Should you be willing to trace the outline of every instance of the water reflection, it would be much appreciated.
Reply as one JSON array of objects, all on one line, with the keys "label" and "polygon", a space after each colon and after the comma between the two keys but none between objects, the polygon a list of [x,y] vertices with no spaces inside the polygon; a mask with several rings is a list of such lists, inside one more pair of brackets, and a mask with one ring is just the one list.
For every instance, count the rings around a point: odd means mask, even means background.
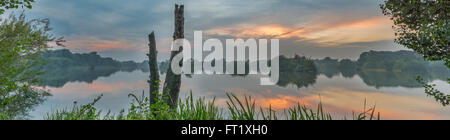
[{"label": "water reflection", "polygon": [[[321,101],[331,113],[337,116],[349,116],[352,111],[359,112],[363,110],[364,100],[367,100],[369,105],[376,105],[384,119],[450,119],[450,111],[424,94],[424,90],[414,77],[421,76],[427,81],[438,85],[438,88],[444,91],[450,91],[448,83],[441,81],[450,76],[450,72],[446,70],[406,71],[366,70],[359,69],[350,63],[345,65],[339,65],[331,63],[322,63],[301,57],[289,58],[280,58],[280,81],[275,86],[258,86],[260,75],[200,75],[182,76],[181,99],[192,90],[195,97],[205,97],[209,99],[216,98],[218,106],[226,107],[226,93],[233,93],[240,97],[247,95],[253,97],[258,105],[265,108],[271,107],[279,111],[294,106],[299,103],[315,107]],[[43,78],[45,86],[49,87],[53,96],[31,114],[37,119],[41,119],[44,114],[52,111],[52,109],[71,106],[72,102],[76,100],[80,103],[87,103],[100,94],[105,94],[104,98],[97,104],[99,108],[116,112],[128,107],[130,100],[126,97],[130,93],[140,93],[147,90],[148,70],[123,70],[103,68],[70,68],[66,69],[55,69]]]},{"label": "water reflection", "polygon": [[41,86],[58,87],[56,88],[62,87],[68,83],[73,82],[79,82],[92,83],[99,78],[104,77],[109,77],[114,74],[118,72],[132,72],[136,70],[139,70],[143,72],[148,72],[148,69],[122,69],[115,67],[101,66],[99,67],[69,67],[65,68],[47,69],[45,70],[45,74],[41,76],[42,84]]},{"label": "water reflection", "polygon": [[[386,87],[395,87],[418,88],[422,86],[416,79],[418,75],[423,78],[427,82],[431,82],[437,80],[447,80],[446,77],[450,77],[450,69],[440,69],[422,70],[419,69],[398,71],[388,71],[384,69],[358,69],[355,65],[347,64],[342,65],[343,62],[337,62],[337,60],[311,60],[304,57],[297,56],[293,58],[280,57],[280,79],[277,85],[282,87],[286,87],[290,85],[294,85],[298,88],[308,87],[316,84],[316,80],[319,75],[324,75],[328,78],[333,79],[331,78],[342,76],[346,78],[352,78],[356,76],[362,78],[364,83],[368,86],[379,88]],[[119,69],[112,67],[102,67],[72,67],[60,69],[48,69],[46,75],[42,76],[43,84],[42,86],[57,87],[62,87],[66,84],[72,82],[80,82],[91,83],[101,77],[109,77],[118,72],[131,72],[137,70],[144,72],[148,72],[148,69]],[[234,75],[233,76],[246,77],[249,75]],[[168,67],[164,63],[159,65],[161,66]],[[192,78],[192,74],[185,77]]]}]

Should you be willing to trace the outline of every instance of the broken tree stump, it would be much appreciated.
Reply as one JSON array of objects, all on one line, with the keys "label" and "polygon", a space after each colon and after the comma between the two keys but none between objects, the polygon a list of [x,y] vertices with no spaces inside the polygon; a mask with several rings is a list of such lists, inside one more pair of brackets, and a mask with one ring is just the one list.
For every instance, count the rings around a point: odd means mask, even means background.
[{"label": "broken tree stump", "polygon": [[[178,75],[174,74],[171,68],[171,64],[170,64],[168,69],[167,72],[163,92],[164,97],[168,97],[168,101],[167,99],[166,102],[171,108],[176,108],[178,103],[178,99],[181,85],[181,75]],[[175,7],[175,29],[173,37],[174,41],[179,39],[183,39],[184,37],[184,5],[180,5],[176,4]],[[173,51],[171,52],[170,63],[173,63],[172,62],[173,58],[183,51],[183,46],[180,46],[180,49],[177,51]]]},{"label": "broken tree stump", "polygon": [[150,100],[150,104],[153,104],[157,102],[158,101],[158,97],[157,95],[159,94],[160,78],[158,67],[157,58],[157,54],[155,36],[154,32],[152,32],[149,36],[149,45],[148,43],[149,49],[149,54],[147,54],[149,60],[150,76],[149,75],[150,80],[148,81],[149,85]]}]

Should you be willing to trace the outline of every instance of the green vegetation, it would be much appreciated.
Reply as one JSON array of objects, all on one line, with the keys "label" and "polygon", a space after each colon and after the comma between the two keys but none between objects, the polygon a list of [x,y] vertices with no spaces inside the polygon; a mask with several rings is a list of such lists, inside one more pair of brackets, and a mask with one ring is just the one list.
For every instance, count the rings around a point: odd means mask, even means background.
[{"label": "green vegetation", "polygon": [[[409,72],[427,72],[432,69],[435,69],[437,65],[431,65],[431,63],[424,61],[422,57],[416,53],[411,51],[399,51],[395,52],[379,51],[381,52],[373,51],[362,53],[358,61],[356,62],[358,69],[365,70],[371,70],[381,69],[386,71]],[[441,69],[445,68],[442,62]]]},{"label": "green vegetation", "polygon": [[427,59],[433,61],[445,61],[448,68],[450,68],[450,25],[450,7],[449,9],[450,2],[447,0],[411,0],[407,1],[391,0],[386,0],[385,3],[380,6],[386,16],[388,16],[393,20],[395,25],[394,28],[397,37],[396,42],[415,51],[423,56]]},{"label": "green vegetation", "polygon": [[426,61],[418,54],[414,52],[410,51],[386,52],[382,52],[370,51],[362,54],[360,58],[356,63],[359,72],[358,73],[368,85],[373,85],[377,87],[393,87],[399,85],[406,87],[418,87],[422,86],[419,82],[415,81],[417,76],[421,76],[426,82],[430,82],[437,79],[445,81],[446,77],[450,77],[450,71],[444,64],[444,62],[430,62]]},{"label": "green vegetation", "polygon": [[[406,47],[411,49],[420,54],[426,59],[432,61],[444,61],[446,66],[450,69],[450,20],[449,9],[450,1],[446,0],[411,0],[407,1],[391,0],[387,0],[382,4],[380,6],[384,15],[389,16],[393,20],[395,25],[393,28],[397,37],[396,42]],[[418,78],[417,81],[423,85],[428,95],[438,95],[434,93],[444,94],[436,89],[431,85],[424,84],[423,78]],[[446,80],[450,83],[450,77]]]},{"label": "green vegetation", "polygon": [[331,57],[327,57],[321,60],[316,60],[315,62],[315,66],[317,67],[319,74],[323,74],[329,78],[332,78],[334,76],[339,75],[339,69],[340,63],[339,65],[339,60],[330,58]]},{"label": "green vegetation", "polygon": [[7,19],[1,21],[0,26],[0,111],[8,114],[2,113],[2,116],[17,116],[22,115],[34,105],[41,102],[43,96],[47,95],[45,92],[32,86],[39,84],[38,76],[42,74],[41,65],[43,61],[40,56],[42,52],[48,48],[47,43],[55,39],[49,34],[49,20],[43,19],[27,20],[24,14],[17,17],[12,15]]},{"label": "green vegetation", "polygon": [[[371,51],[362,53],[360,60],[354,61],[346,59],[341,60],[329,58],[330,57],[320,60],[313,60],[305,57],[297,56],[293,58],[280,57],[280,79],[277,85],[283,87],[290,85],[294,85],[300,88],[311,86],[315,84],[319,73],[331,78],[340,74],[347,78],[351,78],[358,74],[367,85],[378,87],[395,87],[399,86],[406,87],[421,87],[421,84],[416,81],[416,76],[421,76],[427,83],[437,79],[446,81],[445,77],[450,77],[450,70],[446,68],[443,62],[432,62],[424,61],[420,55],[411,51],[385,52]],[[64,86],[67,82],[84,82],[91,83],[100,77],[107,77],[119,71],[123,71],[130,72],[136,70],[140,70],[144,72],[149,72],[147,61],[140,63],[115,61],[109,58],[101,58],[97,53],[81,54],[74,54],[67,50],[58,50],[43,53],[44,59],[49,62],[45,68],[46,74],[40,76],[43,86],[60,87]],[[159,63],[160,74],[164,74],[168,67],[169,63],[167,60]],[[244,74],[234,76],[248,76]],[[191,75],[185,75],[189,78]],[[82,63],[88,61],[90,63]]]},{"label": "green vegetation", "polygon": [[424,82],[424,81],[421,77],[417,77],[417,81],[424,86],[426,90],[425,91],[427,94],[428,95],[435,98],[438,102],[442,103],[443,106],[447,106],[450,105],[450,95],[446,95],[440,91],[436,89],[435,88],[436,85],[430,85]]},{"label": "green vegetation", "polygon": [[314,85],[316,82],[317,77],[318,73],[317,67],[315,66],[314,61],[308,58],[299,56],[295,56],[294,58],[287,58],[281,55],[280,60],[280,78],[277,84],[279,86],[285,87],[291,84],[292,84],[298,87],[296,88],[308,87]]},{"label": "green vegetation", "polygon": [[26,8],[31,9],[32,7],[31,3],[36,1],[34,0],[3,0],[1,1],[0,2],[0,15],[4,13],[5,9],[9,9]]},{"label": "green vegetation", "polygon": [[[150,105],[148,98],[145,98],[143,93],[141,100],[134,95],[130,95],[135,100],[128,111],[123,110],[120,114],[115,116],[108,113],[102,115],[102,111],[95,108],[94,105],[100,100],[101,96],[95,99],[93,103],[79,106],[75,104],[71,110],[65,109],[56,111],[47,115],[44,119],[47,120],[282,120],[332,120],[334,119],[331,114],[325,112],[322,104],[319,104],[318,109],[315,110],[303,105],[299,105],[286,110],[280,115],[274,110],[270,108],[266,109],[261,108],[257,109],[255,102],[251,97],[246,97],[242,100],[232,94],[227,94],[228,98],[227,105],[228,105],[227,112],[225,112],[220,108],[215,105],[215,100],[207,101],[203,98],[193,100],[192,92],[185,100],[180,100],[178,107],[175,109],[171,109],[168,104],[163,101],[162,95],[158,95],[160,99],[157,103]],[[362,113],[353,113],[352,118],[354,120],[375,120],[380,119],[380,114],[375,114],[375,107],[365,111]],[[340,118],[345,120],[348,118]]]},{"label": "green vegetation", "polygon": [[381,51],[371,51],[362,53],[360,57],[357,61],[353,61],[346,59],[340,61],[336,59],[328,58],[330,57],[320,60],[314,60],[319,73],[325,75],[330,78],[340,74],[347,78],[351,78],[356,75],[359,75],[367,85],[378,87],[395,87],[399,86],[412,88],[423,86],[416,79],[417,76],[421,76],[425,82],[430,82],[434,80],[448,80],[445,78],[450,76],[450,69],[447,68],[442,61],[429,62],[424,60],[419,54],[411,51],[399,51],[395,52]]},{"label": "green vegetation", "polygon": [[103,95],[100,96],[93,100],[93,102],[85,105],[78,106],[76,101],[75,103],[74,101],[74,107],[70,110],[66,109],[58,110],[51,115],[47,115],[44,119],[49,120],[98,120],[102,119],[102,112],[97,110],[94,106],[101,98]]},{"label": "green vegetation", "polygon": [[65,85],[66,83],[71,82],[81,81],[91,83],[95,80],[100,77],[107,77],[117,72],[122,71],[131,72],[136,70],[140,70],[145,72],[148,71],[148,62],[136,63],[131,61],[121,62],[114,60],[111,58],[104,58],[99,55],[95,52],[90,53],[86,54],[79,54],[70,52],[69,50],[64,49],[62,50],[47,51],[42,54],[42,58],[47,62],[43,67],[45,73],[38,78],[42,81],[41,86],[61,87]]},{"label": "green vegetation", "polygon": [[111,58],[104,58],[100,56],[97,52],[93,52],[84,54],[73,53],[66,49],[50,51],[48,51],[42,54],[43,58],[48,62],[45,66],[45,70],[58,69],[63,69],[75,67],[84,67],[94,69],[97,67],[108,67],[115,68],[121,70],[133,70],[141,68],[146,68],[148,67],[145,62],[141,63],[136,63],[132,61],[121,62],[114,60]]}]

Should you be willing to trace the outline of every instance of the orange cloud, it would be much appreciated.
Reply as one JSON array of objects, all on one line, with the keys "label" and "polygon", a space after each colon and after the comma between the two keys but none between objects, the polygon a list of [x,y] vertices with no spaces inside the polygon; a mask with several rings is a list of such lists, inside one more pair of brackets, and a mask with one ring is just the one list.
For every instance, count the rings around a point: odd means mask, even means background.
[{"label": "orange cloud", "polygon": [[204,33],[215,35],[223,35],[232,36],[240,38],[298,38],[298,40],[308,40],[319,44],[322,46],[333,46],[355,42],[370,42],[387,40],[391,40],[395,38],[392,28],[392,22],[389,18],[383,17],[377,17],[356,21],[347,22],[336,24],[331,24],[326,22],[325,19],[321,24],[320,22],[310,25],[306,25],[293,27],[289,27],[278,25],[269,25],[247,24],[241,24],[229,27],[208,30]]},{"label": "orange cloud", "polygon": [[277,25],[263,25],[259,26],[259,25],[246,24],[242,24],[237,26],[214,29],[209,30],[205,31],[206,34],[221,35],[227,35],[242,38],[255,38],[268,37],[279,36],[290,32],[295,29],[291,28]]},{"label": "orange cloud", "polygon": [[123,39],[113,40],[105,40],[99,39],[95,37],[78,37],[69,39],[67,43],[65,43],[67,47],[73,50],[82,50],[97,51],[118,50],[128,50],[132,49],[137,50],[144,50],[145,48],[145,44],[130,43]]},{"label": "orange cloud", "polygon": [[393,40],[395,37],[392,28],[392,21],[385,17],[377,17],[375,18],[367,19],[359,21],[352,22],[334,26],[328,26],[308,27],[311,31],[307,34],[300,36],[314,41],[325,46],[330,46],[356,42],[371,42],[387,40]]},{"label": "orange cloud", "polygon": [[106,42],[95,43],[91,45],[93,46],[89,49],[92,51],[102,51],[112,49],[127,49],[130,47],[126,45],[121,43],[120,41],[104,41]]}]

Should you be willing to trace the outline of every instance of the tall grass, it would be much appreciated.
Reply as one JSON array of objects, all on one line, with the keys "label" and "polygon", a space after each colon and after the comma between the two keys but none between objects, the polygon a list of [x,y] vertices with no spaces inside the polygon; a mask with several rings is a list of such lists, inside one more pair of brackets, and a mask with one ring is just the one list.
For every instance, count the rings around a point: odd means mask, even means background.
[{"label": "tall grass", "polygon": [[[123,110],[116,116],[111,115],[108,113],[102,116],[102,112],[94,107],[95,104],[101,97],[95,99],[94,102],[86,105],[78,106],[76,105],[70,110],[65,109],[56,111],[43,118],[49,120],[327,120],[340,119],[334,117],[329,113],[325,112],[321,102],[316,109],[312,109],[306,106],[299,104],[297,106],[290,108],[278,113],[270,107],[268,109],[258,108],[256,106],[255,100],[248,96],[245,96],[244,99],[240,99],[233,94],[227,94],[228,100],[226,109],[222,109],[215,105],[215,98],[211,101],[206,101],[205,98],[194,99],[192,93],[185,99],[181,101],[176,109],[172,109],[163,101],[163,97],[159,94],[159,99],[162,99],[154,104],[149,105],[149,99],[144,96],[144,95],[140,98],[134,95],[129,95],[135,99],[130,108],[127,111]],[[379,120],[381,115],[375,116],[375,107],[367,110],[366,109],[361,113],[353,113],[351,119],[352,120]],[[344,117],[343,120],[348,120],[348,118]]]},{"label": "tall grass", "polygon": [[[106,117],[101,117],[102,111],[95,108],[94,105],[100,100],[103,95],[99,96],[100,97],[95,98],[93,102],[85,105],[81,105],[79,106],[75,101],[73,108],[69,110],[70,109],[65,109],[57,110],[50,114],[48,114],[43,118],[46,120],[99,120],[108,118]],[[109,115],[104,115],[107,116]]]}]

